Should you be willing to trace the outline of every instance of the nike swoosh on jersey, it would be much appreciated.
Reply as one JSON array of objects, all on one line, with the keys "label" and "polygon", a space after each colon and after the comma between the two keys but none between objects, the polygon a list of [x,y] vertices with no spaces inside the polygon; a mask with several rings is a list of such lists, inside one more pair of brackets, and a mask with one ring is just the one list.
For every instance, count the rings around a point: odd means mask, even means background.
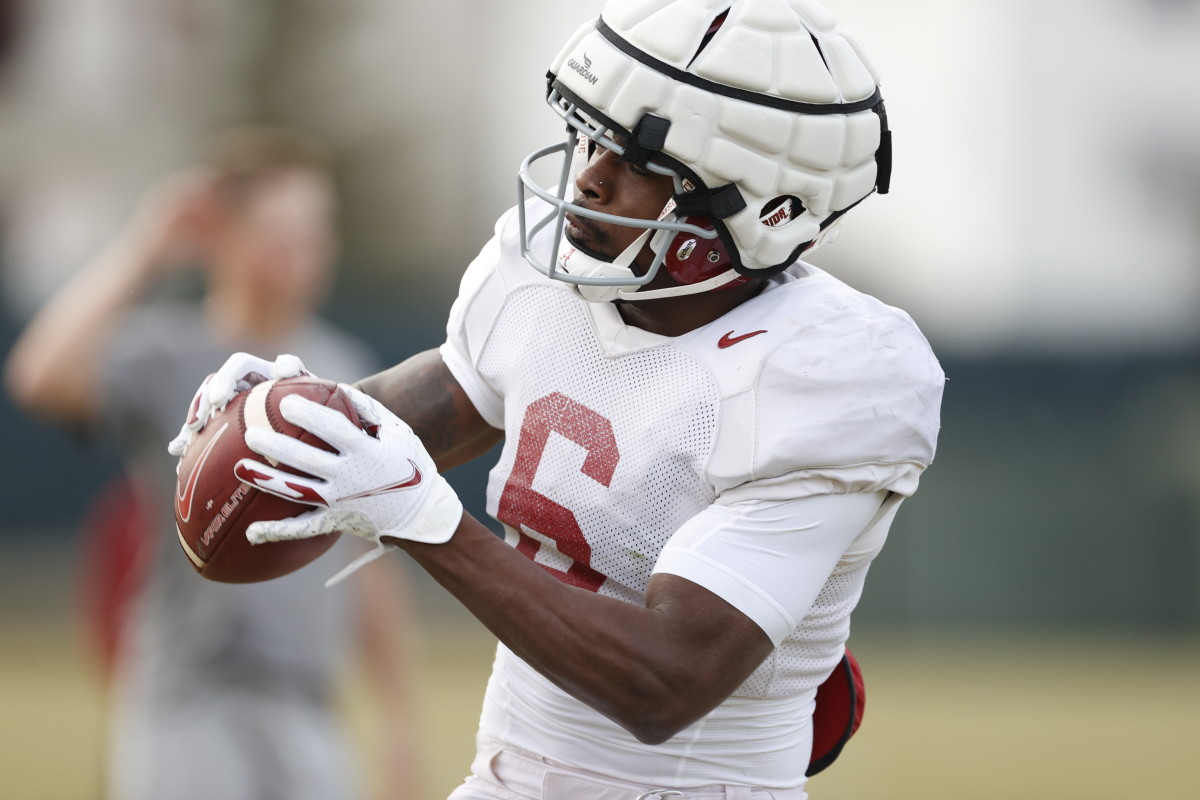
[{"label": "nike swoosh on jersey", "polygon": [[181,521],[187,523],[190,519],[195,489],[206,462],[217,443],[229,427],[230,423],[226,422],[212,437],[198,459],[183,489],[177,497],[176,509]]},{"label": "nike swoosh on jersey", "polygon": [[717,344],[718,348],[724,349],[747,339],[767,332],[766,330],[759,330],[736,336],[733,335],[734,331],[731,330],[720,338]]},{"label": "nike swoosh on jersey", "polygon": [[409,459],[413,472],[409,477],[401,481],[378,487],[354,494],[340,497],[337,502],[379,495],[417,486],[422,482],[423,476],[416,463]]}]

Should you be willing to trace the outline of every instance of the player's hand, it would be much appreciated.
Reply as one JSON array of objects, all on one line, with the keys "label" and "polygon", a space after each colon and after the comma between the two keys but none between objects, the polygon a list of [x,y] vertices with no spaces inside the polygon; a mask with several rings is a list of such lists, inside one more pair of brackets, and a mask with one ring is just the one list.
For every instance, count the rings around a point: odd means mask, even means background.
[{"label": "player's hand", "polygon": [[308,478],[247,458],[235,465],[235,473],[242,482],[286,499],[315,506],[315,511],[279,521],[258,521],[248,527],[246,536],[253,543],[305,538],[341,531],[381,545],[383,536],[428,543],[442,543],[451,538],[461,520],[463,508],[457,495],[437,470],[432,458],[408,425],[377,401],[351,386],[343,384],[367,430],[359,426],[337,411],[292,394],[280,401],[281,416],[333,446],[338,452],[330,452],[274,431],[254,427],[246,432],[246,445],[270,461],[284,464],[314,477]]},{"label": "player's hand", "polygon": [[181,457],[193,439],[205,426],[214,414],[224,407],[238,393],[249,390],[255,385],[269,379],[275,380],[309,374],[299,357],[288,354],[280,355],[272,362],[241,351],[230,356],[217,372],[209,375],[201,384],[194,396],[179,434],[168,445],[168,453]]},{"label": "player's hand", "polygon": [[126,240],[144,258],[143,267],[153,272],[159,272],[185,264],[205,260],[221,218],[221,206],[217,174],[210,168],[194,167],[185,169],[164,178],[143,197],[124,233]]}]

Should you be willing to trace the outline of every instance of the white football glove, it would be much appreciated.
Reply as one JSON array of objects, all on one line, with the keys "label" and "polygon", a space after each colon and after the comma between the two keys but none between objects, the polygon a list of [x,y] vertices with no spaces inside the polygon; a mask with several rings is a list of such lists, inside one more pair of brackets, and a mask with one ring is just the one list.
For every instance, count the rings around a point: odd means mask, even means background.
[{"label": "white football glove", "polygon": [[168,445],[168,452],[175,456],[182,456],[186,449],[215,413],[222,409],[235,395],[269,379],[276,380],[309,374],[298,356],[282,354],[273,362],[239,351],[230,356],[217,372],[209,375],[201,384],[194,396],[180,432]]},{"label": "white football glove", "polygon": [[281,463],[314,477],[300,476],[251,459],[242,459],[235,467],[235,474],[243,482],[280,497],[316,506],[316,510],[283,520],[254,522],[247,528],[246,537],[252,544],[314,537],[340,531],[377,544],[375,549],[330,580],[334,583],[392,547],[380,541],[385,536],[435,544],[447,541],[454,534],[463,514],[462,502],[438,471],[426,449],[408,425],[380,403],[352,386],[341,384],[370,433],[350,421],[341,412],[292,394],[279,401],[282,416],[337,449],[333,453],[263,427],[246,430],[246,445],[273,463]]}]

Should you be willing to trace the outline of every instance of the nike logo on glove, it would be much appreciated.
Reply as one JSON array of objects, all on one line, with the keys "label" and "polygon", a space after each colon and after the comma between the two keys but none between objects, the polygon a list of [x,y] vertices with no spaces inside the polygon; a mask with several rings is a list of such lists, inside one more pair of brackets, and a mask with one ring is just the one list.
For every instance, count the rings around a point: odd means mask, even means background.
[{"label": "nike logo on glove", "polygon": [[227,421],[212,437],[199,457],[183,489],[178,495],[176,509],[181,521],[187,523],[190,519],[195,489],[206,462],[219,440],[229,427],[229,423]]},{"label": "nike logo on glove", "polygon": [[422,474],[415,462],[409,459],[413,472],[409,477],[401,481],[382,486],[339,498],[336,502],[357,499],[384,494],[416,486],[422,482],[423,478]]},{"label": "nike logo on glove", "polygon": [[720,338],[717,344],[718,348],[724,349],[747,339],[767,332],[766,330],[759,330],[736,336],[733,335],[734,331],[731,330]]}]

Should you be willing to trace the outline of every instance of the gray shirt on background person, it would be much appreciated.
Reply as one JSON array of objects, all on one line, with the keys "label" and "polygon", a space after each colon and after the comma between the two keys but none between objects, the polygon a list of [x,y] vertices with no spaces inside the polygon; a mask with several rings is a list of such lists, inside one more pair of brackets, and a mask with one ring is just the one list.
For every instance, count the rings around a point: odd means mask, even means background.
[{"label": "gray shirt on background person", "polygon": [[167,453],[167,442],[178,433],[183,414],[208,370],[238,350],[260,354],[297,353],[315,375],[350,382],[376,370],[376,361],[361,342],[315,318],[283,342],[217,343],[200,308],[169,303],[132,313],[113,343],[103,375],[103,420],[120,444],[128,469],[152,494],[157,531],[144,582],[133,603],[117,660],[110,782],[123,800],[175,798],[344,797],[355,781],[332,705],[333,680],[354,639],[351,600],[345,586],[324,589],[324,581],[352,558],[354,543],[344,540],[311,565],[276,580],[254,584],[216,584],[197,575],[178,544],[173,514],[176,459]]}]

